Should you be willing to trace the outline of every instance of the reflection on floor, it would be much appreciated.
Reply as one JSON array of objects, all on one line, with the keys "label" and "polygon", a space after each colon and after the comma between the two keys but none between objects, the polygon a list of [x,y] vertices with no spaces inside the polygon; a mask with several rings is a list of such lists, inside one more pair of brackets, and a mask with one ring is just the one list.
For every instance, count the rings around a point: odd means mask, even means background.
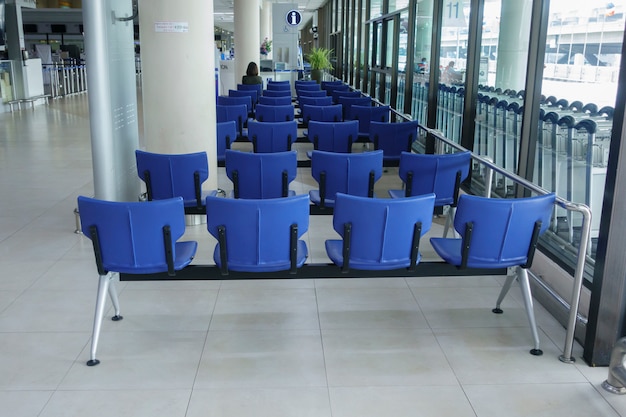
[{"label": "reflection on floor", "polygon": [[[503,304],[504,315],[490,313],[502,282],[501,276],[456,277],[160,282],[123,282],[118,284],[124,321],[105,320],[98,355],[101,365],[87,368],[97,278],[90,241],[74,232],[76,196],[93,194],[88,113],[86,95],[54,100],[47,106],[0,115],[0,320],[0,416],[80,416],[185,417],[208,416],[315,417],[492,416],[626,416],[625,398],[605,393],[599,385],[607,376],[606,368],[588,368],[581,359],[572,365],[558,361],[566,331],[540,306],[535,306],[544,356],[535,357],[528,354],[531,338],[518,291],[513,291]],[[322,241],[333,235],[330,216],[314,216],[307,237],[312,262],[327,262]],[[188,227],[188,236],[200,240],[197,263],[211,262],[213,244],[203,224]],[[400,186],[396,172],[391,168],[375,189],[383,197],[387,188]],[[293,188],[302,194],[315,185],[304,168]],[[230,188],[221,171],[220,186]],[[582,349],[577,345],[573,354],[579,359]],[[425,246],[425,259],[434,256]]]}]

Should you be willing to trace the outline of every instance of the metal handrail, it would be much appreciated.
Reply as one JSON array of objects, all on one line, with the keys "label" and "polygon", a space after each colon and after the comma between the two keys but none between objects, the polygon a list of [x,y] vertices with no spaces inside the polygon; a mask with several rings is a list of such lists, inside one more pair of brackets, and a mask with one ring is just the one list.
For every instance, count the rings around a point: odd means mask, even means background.
[{"label": "metal handrail", "polygon": [[[566,210],[581,213],[583,218],[580,241],[577,257],[577,262],[574,274],[574,282],[570,302],[570,310],[567,327],[567,331],[564,345],[563,354],[559,356],[559,360],[566,363],[571,363],[576,362],[572,355],[575,327],[578,315],[580,296],[582,287],[585,261],[591,229],[591,218],[592,214],[590,208],[586,205],[569,201],[562,198],[556,195],[556,203]],[[496,172],[506,177],[528,189],[533,191],[538,194],[548,194],[548,191],[517,175],[507,171],[496,165],[487,158],[472,153],[472,159],[489,168],[491,173]],[[420,125],[420,128],[439,141],[460,151],[466,151],[465,148],[443,136],[439,131],[425,127]],[[490,195],[491,180],[485,184],[486,188],[486,196]]]}]

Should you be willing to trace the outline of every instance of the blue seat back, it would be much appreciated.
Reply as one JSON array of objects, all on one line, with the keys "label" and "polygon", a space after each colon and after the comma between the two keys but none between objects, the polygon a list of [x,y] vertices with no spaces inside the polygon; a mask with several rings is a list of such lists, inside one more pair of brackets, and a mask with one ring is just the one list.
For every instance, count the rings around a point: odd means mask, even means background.
[{"label": "blue seat back", "polygon": [[383,150],[384,156],[384,160],[395,160],[399,161],[402,152],[410,152],[412,148],[412,143],[417,139],[418,129],[419,125],[417,121],[411,121],[399,123],[390,123],[384,122],[370,121],[370,140],[374,143],[375,149],[379,149]]},{"label": "blue seat back", "polygon": [[244,97],[248,96],[251,98],[252,108],[253,110],[258,100],[258,92],[255,90],[234,90],[230,89],[228,92],[228,96],[231,97]]},{"label": "blue seat back", "polygon": [[289,81],[269,81],[267,84],[267,89],[270,90],[290,90],[291,86]]},{"label": "blue seat back", "polygon": [[288,89],[267,89],[262,91],[264,96],[273,97],[291,97],[291,91]]},{"label": "blue seat back", "polygon": [[200,152],[184,154],[167,154],[153,153],[140,150],[135,151],[138,176],[145,182],[148,189],[148,200],[161,200],[176,197],[182,197],[186,206],[194,206],[200,204],[198,192],[200,186],[208,179],[209,173],[207,156],[205,152]]},{"label": "blue seat back", "polygon": [[332,92],[335,91],[347,91],[351,90],[349,85],[342,82],[336,82],[332,83],[326,82],[327,83],[322,82],[321,87],[321,88],[327,92],[327,94],[332,96]]},{"label": "blue seat back", "polygon": [[94,239],[93,231],[97,232],[97,242],[99,246],[100,260],[96,254],[100,274],[104,275],[107,271],[127,273],[152,273],[168,271],[168,262],[164,248],[164,226],[168,226],[171,238],[172,258],[176,259],[176,242],[185,232],[185,219],[183,202],[180,197],[164,200],[148,202],[119,202],[105,201],[81,196],[77,198],[81,222],[81,229],[85,236]]},{"label": "blue seat back", "polygon": [[252,101],[252,97],[248,95],[242,96],[217,96],[217,105],[239,105],[243,104],[246,105],[247,112],[250,113],[253,107]]},{"label": "blue seat back", "polygon": [[321,89],[321,86],[316,81],[312,80],[296,80],[294,83],[295,89],[300,88],[302,87],[306,89],[312,89],[317,90]]},{"label": "blue seat back", "polygon": [[362,97],[341,97],[341,96],[337,98],[337,104],[341,104],[343,108],[343,120],[352,120],[355,118],[350,116],[351,115],[350,111],[352,106],[356,105],[361,106],[372,106],[372,101],[371,97],[364,96]]},{"label": "blue seat back", "polygon": [[227,150],[225,157],[226,174],[235,186],[234,198],[259,199],[288,197],[288,184],[295,180],[297,173],[297,151],[266,153],[253,153]]},{"label": "blue seat back", "polygon": [[216,123],[217,133],[216,141],[217,143],[217,161],[224,161],[225,155],[225,151],[230,148],[231,144],[237,139],[237,126],[235,121],[228,121],[224,122],[220,122]]},{"label": "blue seat back", "polygon": [[259,121],[266,122],[276,122],[289,121],[294,120],[294,106],[290,104],[286,105],[269,105],[257,104],[255,112],[255,119]]},{"label": "blue seat back", "polygon": [[303,83],[296,83],[295,86],[296,92],[301,91],[322,91],[320,85],[315,82],[307,82]]},{"label": "blue seat back", "polygon": [[222,122],[233,121],[237,122],[236,123],[238,137],[242,136],[243,132],[243,127],[246,122],[248,118],[248,111],[247,106],[243,104],[237,105],[219,105],[219,103],[216,107],[216,118],[218,123]]},{"label": "blue seat back", "polygon": [[325,89],[330,86],[337,86],[346,85],[343,81],[337,80],[335,81],[322,81],[321,84],[320,83],[322,89]]},{"label": "blue seat back", "polygon": [[369,177],[372,172],[374,176],[374,181],[377,181],[382,175],[383,157],[383,151],[377,151],[358,153],[339,153],[319,151],[313,151],[311,159],[311,173],[314,179],[322,186],[322,172],[326,178],[325,182],[326,198],[334,201],[336,193],[342,193],[359,196],[368,197],[370,192],[369,185]]},{"label": "blue seat back", "polygon": [[367,105],[363,106],[359,105],[352,105],[348,112],[348,116],[345,120],[359,120],[359,134],[364,135],[369,135],[370,131],[370,123],[373,121],[389,123],[390,117],[390,106],[373,106]]},{"label": "blue seat back", "polygon": [[271,97],[269,96],[260,96],[258,102],[258,104],[269,105],[291,105],[292,100],[290,96]]},{"label": "blue seat back", "polygon": [[454,222],[455,228],[464,239],[466,231],[466,225],[471,222],[473,226],[469,251],[467,258],[467,267],[478,265],[484,267],[488,264],[495,266],[507,266],[522,265],[526,263],[534,226],[537,221],[541,222],[540,234],[544,232],[549,226],[555,200],[555,193],[535,197],[515,199],[504,199],[490,198],[468,195],[462,195],[459,199]]},{"label": "blue seat back", "polygon": [[344,238],[344,225],[351,222],[350,260],[356,263],[367,262],[384,265],[410,264],[414,233],[416,223],[421,223],[420,237],[430,230],[432,222],[435,194],[403,199],[388,199],[359,197],[338,193],[336,199],[333,214],[333,229]]},{"label": "blue seat back", "polygon": [[335,122],[339,122],[343,120],[342,111],[342,105],[315,106],[306,104],[301,106],[302,112],[303,123],[306,125],[311,121]]},{"label": "blue seat back", "polygon": [[294,120],[283,122],[266,122],[250,121],[248,124],[248,136],[253,144],[254,152],[281,152],[291,150],[291,145],[297,138],[297,122]]},{"label": "blue seat back", "polygon": [[361,92],[360,91],[356,91],[339,89],[336,89],[331,91],[331,95],[333,99],[333,102],[337,103],[338,98],[341,97],[350,97],[357,98],[362,96]]},{"label": "blue seat back", "polygon": [[334,122],[320,122],[311,120],[308,126],[308,138],[314,145],[314,149],[323,151],[349,153],[351,152],[352,145],[358,138],[358,121]]},{"label": "blue seat back", "polygon": [[297,94],[298,100],[299,100],[304,97],[314,97],[318,98],[329,97],[332,103],[332,97],[328,96],[326,91],[324,90],[306,90],[299,89],[301,90],[297,90]]},{"label": "blue seat back", "polygon": [[325,106],[332,105],[332,97],[324,95],[315,97],[311,96],[299,96],[298,101],[301,109],[303,105],[308,105]]},{"label": "blue seat back", "polygon": [[454,186],[466,179],[469,173],[471,157],[471,153],[467,151],[450,154],[420,154],[405,152],[401,152],[399,167],[399,176],[405,183],[406,196],[411,196],[435,193],[436,197],[435,206],[452,205],[456,203],[458,188]]},{"label": "blue seat back", "polygon": [[257,92],[257,100],[258,102],[258,98],[262,95],[263,85],[262,84],[237,84],[237,90],[252,90]]},{"label": "blue seat back", "polygon": [[[306,194],[292,197],[272,199],[234,199],[214,197],[207,197],[206,201],[207,211],[207,228],[211,235],[219,239],[219,229],[222,225],[225,229],[226,248],[220,248],[226,252],[229,269],[246,271],[263,270],[268,271],[285,270],[290,268],[291,226],[297,224],[297,238],[301,237],[308,229],[309,223],[309,201]],[[213,258],[219,263],[218,247]]]}]

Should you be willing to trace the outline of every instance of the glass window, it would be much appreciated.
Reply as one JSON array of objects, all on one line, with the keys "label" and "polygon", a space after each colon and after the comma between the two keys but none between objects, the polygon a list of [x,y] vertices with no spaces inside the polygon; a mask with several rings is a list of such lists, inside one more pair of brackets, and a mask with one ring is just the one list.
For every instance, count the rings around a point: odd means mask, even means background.
[{"label": "glass window", "polygon": [[[551,0],[542,89],[542,109],[541,132],[537,149],[534,182],[571,201],[583,203],[589,206],[592,212],[590,258],[595,260],[595,249],[599,228],[615,102],[625,20],[625,5],[621,2],[595,2]],[[556,215],[556,244],[571,250],[578,244],[582,219],[558,208]]]},{"label": "glass window", "polygon": [[406,8],[409,6],[409,0],[389,0],[389,4],[388,9],[389,7],[388,13],[389,13]]},{"label": "glass window", "polygon": [[433,0],[425,0],[417,3],[416,21],[414,26],[415,36],[415,43],[413,49],[414,61],[414,76],[412,94],[411,112],[413,119],[419,120],[422,124],[426,124],[427,120],[427,111],[428,97],[427,84],[431,66],[429,62],[431,54],[432,36],[433,24],[432,26]]},{"label": "glass window", "polygon": [[379,17],[383,15],[383,0],[371,0],[370,3],[370,18],[374,18]]},{"label": "glass window", "polygon": [[[470,5],[468,0],[463,1],[448,1],[444,2],[443,12],[440,57],[440,62],[438,63],[440,80],[436,127],[447,137],[456,141],[460,141],[460,131],[462,123],[462,94],[457,90],[464,85],[467,56],[468,22]],[[435,69],[431,64],[431,70]]]}]

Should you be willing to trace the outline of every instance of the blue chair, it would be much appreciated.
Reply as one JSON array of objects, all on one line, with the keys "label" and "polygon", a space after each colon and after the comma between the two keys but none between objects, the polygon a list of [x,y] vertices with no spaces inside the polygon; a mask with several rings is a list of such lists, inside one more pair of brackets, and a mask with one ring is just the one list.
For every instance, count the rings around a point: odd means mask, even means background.
[{"label": "blue chair", "polygon": [[269,152],[276,152],[291,151],[291,145],[297,140],[297,123],[294,119],[293,121],[277,122],[268,122],[250,121],[248,124],[248,136],[253,145],[254,152],[258,152],[262,153]]},{"label": "blue chair", "polygon": [[359,105],[352,105],[348,111],[348,116],[345,120],[359,120],[359,137],[368,141],[370,141],[370,125],[372,121],[388,123],[390,119],[390,106],[373,106],[367,105],[363,106]]},{"label": "blue chair", "polygon": [[295,85],[296,95],[298,95],[298,92],[303,91],[322,91],[320,85],[315,82],[309,82],[305,83],[296,83]]},{"label": "blue chair", "polygon": [[216,118],[218,123],[223,122],[232,121],[236,121],[237,134],[238,138],[247,139],[247,130],[244,128],[247,124],[249,113],[246,104],[234,105],[218,105],[216,107]]},{"label": "blue chair", "polygon": [[299,239],[309,228],[309,202],[306,194],[292,197],[269,199],[234,199],[214,197],[207,197],[207,229],[218,241],[214,251],[214,260],[223,275],[228,275],[229,271],[258,272],[289,271],[294,274],[304,263],[308,254],[306,243]]},{"label": "blue chair", "polygon": [[286,197],[295,195],[295,191],[289,189],[289,184],[297,177],[297,151],[266,153],[255,153],[227,150],[225,156],[226,174],[233,184],[233,191],[231,196],[235,198],[254,199],[261,199]]},{"label": "blue chair", "polygon": [[307,127],[310,121],[335,122],[339,122],[343,120],[342,107],[341,105],[315,106],[306,104],[301,106],[302,118],[303,125]]},{"label": "blue chair", "polygon": [[[308,129],[308,138],[313,144],[315,150],[330,152],[350,153],[352,150],[352,145],[358,136],[358,121],[334,122],[326,122],[310,121]],[[307,151],[307,155],[310,159],[313,151]]]},{"label": "blue chair", "polygon": [[400,158],[398,174],[404,184],[404,190],[388,190],[390,197],[395,198],[401,198],[432,193],[436,194],[435,207],[450,206],[444,228],[444,237],[446,236],[454,218],[454,212],[458,201],[460,184],[468,177],[471,163],[471,153],[467,151],[450,154],[421,154],[402,152]]},{"label": "blue chair", "polygon": [[300,89],[302,90],[297,90],[297,94],[298,102],[301,98],[306,97],[313,97],[320,98],[327,97],[331,98],[331,103],[332,101],[332,97],[328,96],[326,91],[324,90],[304,90]]},{"label": "blue chair", "polygon": [[258,104],[269,105],[291,105],[292,101],[291,97],[289,96],[272,97],[268,96],[260,96],[258,102]]},{"label": "blue chair", "polygon": [[493,311],[498,314],[502,313],[501,304],[516,277],[520,284],[522,295],[534,342],[534,348],[529,352],[534,355],[541,355],[533,308],[532,297],[527,270],[531,265],[539,236],[549,227],[555,201],[555,193],[535,197],[515,199],[501,199],[464,195],[459,198],[454,227],[462,238],[430,238],[431,246],[444,261],[460,268],[479,268],[490,269],[516,267],[515,274],[507,276]]},{"label": "blue chair", "polygon": [[[183,197],[185,212],[189,214],[204,214],[204,198],[208,195],[202,189],[202,185],[208,178],[209,174],[207,156],[205,152],[200,152],[184,154],[167,154],[153,153],[140,150],[135,150],[138,177],[143,180],[146,186],[147,196],[148,201],[170,199],[176,197]],[[216,195],[214,190],[207,193],[211,195]]]},{"label": "blue chair", "polygon": [[389,270],[405,268],[412,271],[421,259],[419,248],[420,239],[431,227],[435,196],[432,194],[398,200],[361,197],[337,193],[333,215],[333,227],[343,240],[326,240],[325,245],[329,258],[345,272],[349,272],[350,268],[365,270]]},{"label": "blue chair", "polygon": [[231,145],[237,138],[237,127],[235,121],[228,121],[226,122],[220,122],[216,123],[217,127],[217,135],[216,139],[217,145],[217,162],[225,162],[225,154],[226,150],[230,149]]},{"label": "blue chair", "polygon": [[375,149],[379,149],[383,150],[384,158],[383,156],[384,163],[399,163],[401,152],[411,152],[413,143],[417,138],[419,123],[416,121],[411,121],[399,123],[390,123],[374,121],[370,121],[370,139],[374,144]]},{"label": "blue chair", "polygon": [[332,86],[340,86],[344,85],[348,86],[343,81],[337,80],[335,81],[322,81],[320,85],[322,89],[326,89]]},{"label": "blue chair", "polygon": [[183,201],[180,197],[166,200],[147,202],[110,202],[79,196],[78,201],[82,233],[92,241],[99,280],[93,327],[90,356],[87,366],[93,366],[100,363],[96,356],[107,293],[111,299],[115,312],[114,321],[121,320],[119,301],[113,279],[117,273],[138,274],[147,274],[165,272],[174,277],[176,272],[190,264],[197,250],[197,242],[191,241],[177,242],[185,231],[185,219]]},{"label": "blue chair", "polygon": [[294,116],[295,112],[294,106],[290,104],[286,105],[271,105],[257,104],[255,112],[255,120],[262,122],[275,122],[290,121],[294,120]]},{"label": "blue chair", "polygon": [[309,195],[312,202],[321,208],[334,207],[336,195],[338,193],[374,198],[374,185],[382,175],[382,162],[383,155],[382,151],[376,151],[360,153],[339,153],[319,151],[313,151],[311,157],[311,173],[313,177],[319,184],[319,190],[310,190]]},{"label": "blue chair", "polygon": [[349,91],[351,87],[347,84],[342,82],[322,82],[321,85],[321,89],[326,91],[328,95],[332,95],[333,90],[334,91]]},{"label": "blue chair", "polygon": [[268,81],[267,85],[267,89],[270,90],[289,90],[290,92],[291,86],[289,81],[288,81]]},{"label": "blue chair", "polygon": [[343,108],[343,120],[353,120],[352,114],[350,111],[352,106],[358,105],[359,106],[372,106],[372,101],[371,97],[366,96],[360,97],[343,97],[341,96],[337,98],[337,104],[341,104]]},{"label": "blue chair", "polygon": [[298,96],[298,103],[301,108],[305,105],[325,106],[333,104],[332,97],[324,95],[320,96]]},{"label": "blue chair", "polygon": [[253,110],[253,106],[252,97],[248,95],[243,96],[218,96],[216,105],[238,105],[245,104],[248,114],[251,114]]},{"label": "blue chair", "polygon": [[294,82],[294,86],[296,89],[302,87],[306,89],[314,89],[318,90],[321,88],[319,84],[316,81],[312,80],[297,80]]},{"label": "blue chair", "polygon": [[333,102],[337,103],[339,101],[337,101],[339,97],[348,97],[357,98],[362,96],[361,92],[359,91],[337,89],[331,91],[331,97],[333,98]]},{"label": "blue chair", "polygon": [[291,91],[289,90],[284,90],[278,89],[274,90],[270,89],[263,90],[263,96],[274,97],[290,97],[291,99]]},{"label": "blue chair", "polygon": [[258,94],[257,90],[234,90],[230,89],[228,92],[228,96],[231,97],[244,97],[248,96],[251,98],[252,106],[252,110],[253,112],[255,107],[258,100]]},{"label": "blue chair", "polygon": [[252,90],[257,92],[257,103],[259,98],[262,94],[263,87],[262,84],[237,84],[237,90],[241,90],[243,91],[248,90]]}]

